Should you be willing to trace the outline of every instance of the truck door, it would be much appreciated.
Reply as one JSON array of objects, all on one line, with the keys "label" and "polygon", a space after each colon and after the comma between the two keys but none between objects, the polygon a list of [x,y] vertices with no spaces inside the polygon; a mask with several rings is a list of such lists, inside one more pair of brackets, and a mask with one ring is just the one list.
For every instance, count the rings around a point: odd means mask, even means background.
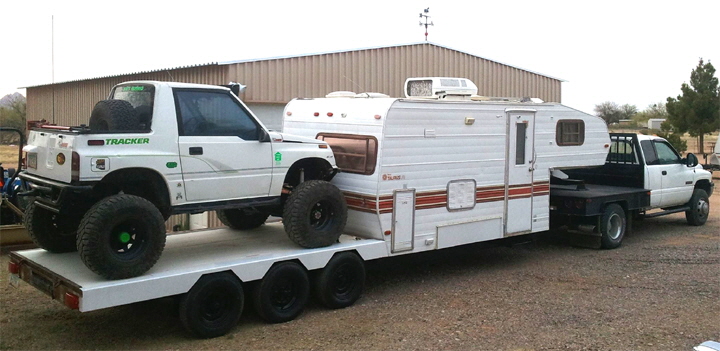
[{"label": "truck door", "polygon": [[692,195],[694,184],[693,185],[694,170],[685,165],[677,152],[667,143],[661,140],[643,140],[641,145],[647,166],[648,180],[646,188],[651,189],[651,206],[656,207],[668,207],[681,205],[685,204]]},{"label": "truck door", "polygon": [[174,89],[179,132],[178,146],[187,201],[201,201],[235,199],[268,195],[272,176],[272,143],[259,141],[259,132],[261,127],[245,108],[228,91],[201,89]]},{"label": "truck door", "polygon": [[529,232],[532,228],[532,209],[533,175],[535,162],[534,151],[534,128],[535,110],[507,110],[507,127],[508,135],[506,149],[505,219],[505,237]]}]

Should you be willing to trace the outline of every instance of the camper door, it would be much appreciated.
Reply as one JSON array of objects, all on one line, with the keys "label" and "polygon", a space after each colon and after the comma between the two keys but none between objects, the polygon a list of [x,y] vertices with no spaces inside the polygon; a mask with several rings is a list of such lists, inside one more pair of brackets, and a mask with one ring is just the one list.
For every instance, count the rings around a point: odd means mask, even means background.
[{"label": "camper door", "polygon": [[507,127],[508,134],[506,149],[506,173],[505,196],[505,236],[511,236],[530,232],[532,228],[532,209],[533,175],[535,162],[534,151],[534,132],[535,110],[521,109],[506,110],[508,120]]}]

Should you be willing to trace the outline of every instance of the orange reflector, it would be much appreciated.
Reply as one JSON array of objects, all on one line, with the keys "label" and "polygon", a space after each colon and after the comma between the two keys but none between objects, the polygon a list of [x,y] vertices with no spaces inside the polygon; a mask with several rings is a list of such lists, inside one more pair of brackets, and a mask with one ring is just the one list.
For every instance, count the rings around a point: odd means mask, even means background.
[{"label": "orange reflector", "polygon": [[328,117],[332,117],[333,115],[333,113],[332,112],[328,112],[327,115]]},{"label": "orange reflector", "polygon": [[11,261],[11,262],[8,263],[8,269],[9,273],[14,274],[19,274],[20,268],[19,264]]},{"label": "orange reflector", "polygon": [[327,149],[328,147],[328,145],[322,144],[318,145],[318,147],[322,149]]},{"label": "orange reflector", "polygon": [[388,230],[383,233],[386,235],[390,235],[393,233],[389,230]]},{"label": "orange reflector", "polygon": [[378,120],[382,118],[381,117],[380,115],[375,115],[374,118]]},{"label": "orange reflector", "polygon": [[610,147],[610,144],[605,144],[604,147],[606,148]]},{"label": "orange reflector", "polygon": [[319,112],[315,112],[313,115],[316,117],[320,116],[319,115]]},{"label": "orange reflector", "polygon": [[65,155],[62,153],[58,153],[56,157],[56,160],[57,164],[62,165],[65,163],[66,159]]},{"label": "orange reflector", "polygon": [[64,301],[65,305],[71,309],[79,309],[79,297],[71,293],[67,292],[66,292],[64,297]]}]

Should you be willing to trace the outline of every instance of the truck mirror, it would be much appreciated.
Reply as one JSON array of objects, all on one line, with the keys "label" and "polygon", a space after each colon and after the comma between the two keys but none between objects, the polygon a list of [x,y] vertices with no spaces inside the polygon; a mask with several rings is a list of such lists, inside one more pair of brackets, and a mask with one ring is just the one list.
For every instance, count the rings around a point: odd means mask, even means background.
[{"label": "truck mirror", "polygon": [[258,141],[261,142],[270,142],[270,137],[267,131],[266,131],[262,128],[258,128]]},{"label": "truck mirror", "polygon": [[694,167],[698,165],[698,159],[694,154],[690,153],[689,153],[686,158],[686,165],[689,167]]}]

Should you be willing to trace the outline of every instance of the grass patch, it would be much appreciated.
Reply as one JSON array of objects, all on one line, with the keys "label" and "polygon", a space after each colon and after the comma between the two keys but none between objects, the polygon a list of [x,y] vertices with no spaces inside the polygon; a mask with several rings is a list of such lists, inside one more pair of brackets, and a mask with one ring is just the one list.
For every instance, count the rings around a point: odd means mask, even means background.
[{"label": "grass patch", "polygon": [[19,145],[0,145],[0,162],[4,168],[17,168]]}]

